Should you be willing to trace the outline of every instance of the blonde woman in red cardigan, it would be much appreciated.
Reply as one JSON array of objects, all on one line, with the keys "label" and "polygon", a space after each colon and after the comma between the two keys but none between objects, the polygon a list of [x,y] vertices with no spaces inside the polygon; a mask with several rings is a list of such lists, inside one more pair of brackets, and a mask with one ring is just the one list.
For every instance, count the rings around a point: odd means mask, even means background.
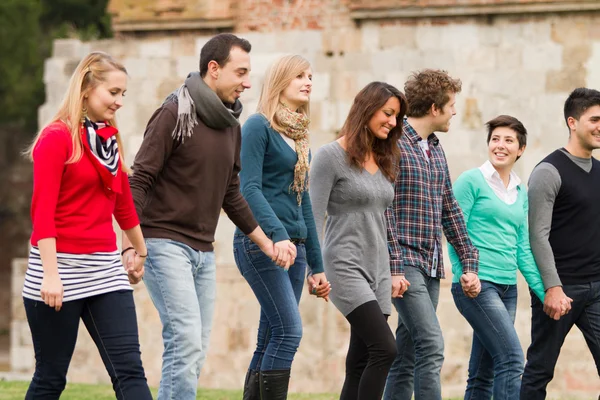
[{"label": "blonde woman in red cardigan", "polygon": [[[122,105],[127,86],[127,73],[124,66],[105,53],[95,52],[85,57],[76,68],[61,106],[52,121],[38,134],[28,152],[34,164],[34,183],[31,213],[33,228],[29,261],[23,289],[24,304],[32,336],[36,360],[36,368],[25,399],[59,399],[66,383],[66,376],[77,338],[79,323],[81,319],[96,344],[113,384],[117,399],[151,399],[141,361],[135,307],[130,283],[138,283],[142,276],[144,259],[147,253],[128,183],[127,170],[123,163],[121,140],[115,124],[115,113]],[[137,251],[134,261],[125,271],[118,251],[112,222],[113,215]]]}]

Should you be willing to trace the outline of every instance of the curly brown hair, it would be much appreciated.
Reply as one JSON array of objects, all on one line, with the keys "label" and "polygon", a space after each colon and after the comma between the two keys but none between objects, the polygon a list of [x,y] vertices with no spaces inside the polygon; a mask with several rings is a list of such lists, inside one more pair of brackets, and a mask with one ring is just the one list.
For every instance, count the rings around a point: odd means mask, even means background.
[{"label": "curly brown hair", "polygon": [[447,72],[443,70],[425,69],[425,70],[414,72],[410,75],[404,86],[404,90],[407,97],[409,108],[406,116],[418,118],[423,117],[430,111],[432,103],[438,109],[442,109],[450,99],[450,94],[460,93],[462,86],[461,80],[450,77]]},{"label": "curly brown hair", "polygon": [[[357,94],[352,105],[347,118],[339,133],[338,137],[346,136],[346,150],[350,164],[358,169],[362,168],[368,154],[372,152],[375,162],[389,181],[394,182],[397,172],[397,167],[400,156],[400,150],[397,143],[402,134],[402,122],[408,107],[407,100],[403,93],[393,86],[383,82],[371,82]],[[369,121],[378,110],[382,108],[391,97],[395,97],[399,100],[400,106],[399,113],[396,118],[396,126],[390,130],[388,137],[384,140],[375,137],[367,128]]]}]

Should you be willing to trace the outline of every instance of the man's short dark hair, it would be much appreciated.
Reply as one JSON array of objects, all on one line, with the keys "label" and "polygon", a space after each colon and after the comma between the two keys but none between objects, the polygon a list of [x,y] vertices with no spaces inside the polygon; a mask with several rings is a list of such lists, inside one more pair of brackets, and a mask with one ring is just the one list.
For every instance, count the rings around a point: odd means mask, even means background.
[{"label": "man's short dark hair", "polygon": [[586,88],[576,88],[569,96],[565,102],[564,109],[564,117],[568,128],[568,118],[572,117],[578,121],[588,108],[598,105],[600,105],[600,92],[597,90]]},{"label": "man's short dark hair", "polygon": [[[519,148],[523,148],[527,143],[527,131],[523,124],[519,120],[514,117],[507,115],[500,115],[486,123],[488,131],[487,140],[488,145],[492,136],[493,131],[497,128],[501,127],[505,127],[510,129],[516,132],[517,140],[519,144]],[[521,157],[518,155],[517,160]]]},{"label": "man's short dark hair", "polygon": [[212,38],[201,48],[200,59],[199,65],[201,78],[205,76],[208,70],[208,66],[209,62],[214,60],[216,62],[222,67],[226,65],[229,60],[232,47],[238,47],[247,53],[251,52],[251,44],[245,39],[241,38],[229,33],[221,33]]},{"label": "man's short dark hair", "polygon": [[448,102],[452,93],[456,94],[460,93],[462,84],[460,79],[455,79],[449,76],[447,72],[443,70],[427,69],[415,72],[410,75],[404,86],[405,93],[408,103],[408,111],[406,115],[409,117],[421,118],[428,114],[433,104],[436,108],[441,110]]}]

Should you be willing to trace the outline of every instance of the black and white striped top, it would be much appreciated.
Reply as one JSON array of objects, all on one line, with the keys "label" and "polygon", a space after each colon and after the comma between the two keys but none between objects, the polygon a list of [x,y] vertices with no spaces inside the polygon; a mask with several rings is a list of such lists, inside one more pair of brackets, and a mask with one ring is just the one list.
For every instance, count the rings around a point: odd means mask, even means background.
[{"label": "black and white striped top", "polygon": [[[133,290],[129,283],[127,274],[122,264],[120,255],[118,251],[112,252],[100,252],[89,254],[79,254],[57,253],[58,271],[64,288],[63,302],[71,301],[120,290]],[[32,247],[29,256],[29,261],[22,294],[25,298],[42,301],[40,293],[43,276],[43,269],[38,247]]]}]

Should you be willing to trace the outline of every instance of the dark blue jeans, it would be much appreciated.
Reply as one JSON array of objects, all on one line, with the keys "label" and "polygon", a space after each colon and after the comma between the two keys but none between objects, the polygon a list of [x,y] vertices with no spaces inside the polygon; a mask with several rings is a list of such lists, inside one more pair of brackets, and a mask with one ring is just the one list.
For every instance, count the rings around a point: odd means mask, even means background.
[{"label": "dark blue jeans", "polygon": [[521,384],[521,376],[523,372],[524,360],[523,352],[514,325],[517,301],[517,285],[503,285],[481,280],[481,293],[475,298],[470,298],[465,295],[459,283],[453,283],[452,292],[455,303],[459,311],[471,325],[474,331],[469,365],[467,386],[464,400],[490,400],[493,395],[494,400],[513,400],[518,398]]},{"label": "dark blue jeans", "polygon": [[405,268],[405,276],[411,285],[402,298],[392,299],[399,316],[398,326],[396,332],[397,355],[388,374],[384,396],[384,400],[411,400],[414,391],[414,400],[441,400],[441,390],[440,373],[444,358],[444,345],[442,333],[436,313],[439,297],[440,279],[427,276],[420,268],[409,266]]},{"label": "dark blue jeans", "polygon": [[137,321],[132,291],[121,290],[78,300],[66,302],[58,312],[41,302],[24,298],[25,309],[32,336],[36,362],[35,371],[25,398],[27,400],[58,400],[65,387],[67,372],[76,343],[80,319],[82,320],[99,350],[101,357],[110,376],[117,399],[124,400],[152,399],[145,376],[140,355]]},{"label": "dark blue jeans", "polygon": [[303,288],[307,264],[306,257],[306,250],[304,245],[297,245],[297,256],[294,263],[287,272],[276,264],[260,250],[260,248],[244,235],[234,235],[234,255],[236,263],[242,275],[251,287],[261,306],[261,311],[258,331],[257,346],[250,364],[250,369],[263,371],[274,370],[285,370],[290,369],[302,337],[302,324],[298,306]]},{"label": "dark blue jeans", "polygon": [[580,329],[590,350],[600,376],[600,281],[574,285],[564,285],[563,290],[567,296],[573,299],[571,311],[556,322],[544,313],[542,302],[532,293],[532,325],[531,330],[532,342],[527,352],[527,360],[522,381],[520,396],[520,400],[540,400],[546,398],[546,388],[549,382],[553,379],[555,366],[564,340],[574,324]]}]

